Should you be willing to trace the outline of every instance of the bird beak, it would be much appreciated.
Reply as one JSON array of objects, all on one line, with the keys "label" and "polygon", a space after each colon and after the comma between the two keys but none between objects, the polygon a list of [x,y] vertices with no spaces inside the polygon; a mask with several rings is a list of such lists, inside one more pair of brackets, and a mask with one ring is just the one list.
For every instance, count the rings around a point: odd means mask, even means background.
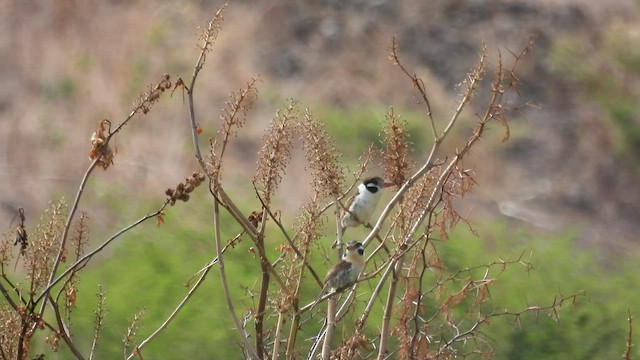
[{"label": "bird beak", "polygon": [[386,188],[394,186],[395,184],[391,182],[384,182],[383,187],[384,188]]}]

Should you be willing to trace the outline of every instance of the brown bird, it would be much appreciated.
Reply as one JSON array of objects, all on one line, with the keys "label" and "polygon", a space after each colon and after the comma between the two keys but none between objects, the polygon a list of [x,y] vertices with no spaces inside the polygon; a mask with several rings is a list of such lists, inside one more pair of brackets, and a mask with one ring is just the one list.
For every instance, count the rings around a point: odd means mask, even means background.
[{"label": "brown bird", "polygon": [[311,310],[317,304],[324,295],[333,291],[338,292],[343,291],[354,284],[357,280],[364,267],[364,249],[363,244],[357,241],[352,241],[347,244],[345,252],[341,260],[337,263],[328,271],[324,281],[324,285],[318,298],[311,307]]}]

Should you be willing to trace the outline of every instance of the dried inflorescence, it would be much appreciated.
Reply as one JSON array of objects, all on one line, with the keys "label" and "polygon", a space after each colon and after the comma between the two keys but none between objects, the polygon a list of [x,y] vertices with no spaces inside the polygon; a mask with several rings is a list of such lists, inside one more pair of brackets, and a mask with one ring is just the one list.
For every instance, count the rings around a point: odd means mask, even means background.
[{"label": "dried inflorescence", "polygon": [[150,85],[147,91],[139,95],[135,111],[142,111],[143,114],[147,114],[150,110],[154,104],[158,102],[162,93],[166,91],[171,89],[172,85],[171,79],[169,74],[164,74],[162,79],[159,83],[154,85]]},{"label": "dried inflorescence", "polygon": [[[462,81],[456,86],[462,88],[460,95],[461,97],[460,104],[463,105],[469,102],[469,101],[475,94],[480,84],[480,82],[484,77],[486,73],[487,59],[487,51],[486,44],[483,43],[480,53],[480,59],[476,64],[467,74],[463,81]],[[498,68],[501,69],[501,64],[499,64]]]},{"label": "dried inflorescence", "polygon": [[49,208],[45,212],[31,237],[31,243],[25,254],[25,267],[27,276],[30,280],[30,294],[33,295],[47,284],[51,272],[51,268],[61,243],[64,224],[67,214],[67,203],[62,199],[55,203],[51,203]]},{"label": "dried inflorescence", "polygon": [[394,223],[399,232],[398,236],[395,239],[398,245],[405,242],[404,236],[410,232],[415,220],[422,211],[427,211],[428,202],[439,173],[439,168],[435,167],[422,177],[411,187],[407,190],[407,194],[403,198],[398,207]]},{"label": "dried inflorescence", "polygon": [[352,336],[345,341],[331,353],[331,359],[344,360],[351,360],[355,358],[360,358],[370,351],[370,342],[362,332],[358,330],[352,334]]},{"label": "dried inflorescence", "polygon": [[[224,21],[223,14],[226,7],[225,3],[216,13],[212,19],[208,22],[206,30],[205,28],[200,35],[200,39],[202,42],[201,49],[203,54],[205,54],[211,50],[211,47],[214,43],[222,27],[222,22]],[[199,62],[200,68],[204,63],[204,58],[201,63]]]},{"label": "dried inflorescence", "polygon": [[16,344],[17,345],[16,339],[20,337],[22,326],[22,319],[19,311],[17,311],[8,305],[2,305],[0,308],[0,323],[2,330],[0,337],[0,349],[4,359],[18,359]]},{"label": "dried inflorescence", "polygon": [[383,151],[384,165],[386,177],[392,182],[399,187],[403,185],[408,175],[408,171],[410,166],[409,159],[409,134],[406,129],[407,123],[401,119],[399,115],[395,114],[394,109],[390,108],[386,115],[386,124],[382,131],[383,133],[385,147]]},{"label": "dried inflorescence", "polygon": [[[84,248],[87,244],[89,240],[88,236],[89,230],[87,223],[88,218],[85,212],[82,212],[78,220],[74,226],[74,231],[70,243],[73,249],[74,255],[75,255],[73,260],[76,261],[84,254]],[[77,271],[73,271],[68,279],[65,283],[64,288],[65,305],[67,317],[69,317],[72,309],[76,307],[78,290],[77,287],[79,280],[77,273]],[[62,256],[61,261],[66,261],[66,252]]]},{"label": "dried inflorescence", "polygon": [[0,242],[0,275],[4,275],[4,269],[8,266],[10,262],[13,257],[12,248],[13,250],[13,231],[9,231],[11,232],[4,233]]},{"label": "dried inflorescence", "polygon": [[302,249],[307,249],[312,242],[319,238],[325,225],[324,220],[325,219],[322,215],[316,198],[313,198],[301,208],[301,212],[297,219],[298,225],[297,229],[296,244]]},{"label": "dried inflorescence", "polygon": [[280,183],[286,167],[291,157],[292,142],[295,130],[295,124],[299,115],[297,104],[292,101],[283,112],[279,110],[271,121],[264,140],[264,144],[258,155],[257,167],[256,174],[253,181],[261,192],[263,201],[266,205],[270,204],[270,200],[272,195]]},{"label": "dried inflorescence", "polygon": [[345,182],[342,165],[339,160],[340,155],[336,147],[332,144],[331,139],[325,128],[324,124],[318,122],[310,111],[306,110],[299,124],[301,138],[311,172],[315,196],[321,199],[328,197],[334,199],[340,196],[342,187]]},{"label": "dried inflorescence", "polygon": [[[134,316],[128,327],[126,332],[123,338],[124,347],[127,353],[129,347],[133,342],[135,338],[137,332],[140,326],[141,318],[145,313],[146,309],[144,308],[134,314]],[[99,301],[103,301],[104,297],[101,290],[99,293]],[[137,351],[139,350],[134,350]]]},{"label": "dried inflorescence", "polygon": [[[455,208],[454,203],[455,199],[464,197],[467,192],[471,191],[473,187],[476,183],[474,177],[474,172],[470,169],[462,169],[456,165],[451,173],[443,185],[442,189],[441,198],[442,209],[437,215],[435,222],[439,234],[442,239],[447,239],[449,230],[453,228],[461,220],[469,224],[465,216],[459,214]],[[475,234],[475,230],[469,225],[470,230]]]},{"label": "dried inflorescence", "polygon": [[257,83],[260,79],[256,74],[248,83],[246,87],[237,91],[233,92],[229,95],[229,100],[225,102],[225,106],[221,111],[220,117],[223,123],[217,133],[216,137],[210,139],[209,174],[215,183],[219,182],[222,164],[222,159],[224,155],[231,136],[235,134],[235,130],[241,128],[245,124],[248,111],[252,108],[258,96]]},{"label": "dried inflorescence", "polygon": [[108,144],[108,140],[111,123],[108,119],[104,119],[99,121],[96,129],[93,133],[90,140],[91,142],[91,148],[89,152],[89,159],[94,160],[98,158],[97,166],[102,167],[105,171],[113,162],[114,153]]},{"label": "dried inflorescence", "polygon": [[190,177],[185,179],[185,181],[178,184],[175,189],[169,188],[164,192],[168,197],[167,201],[168,201],[170,205],[174,205],[177,200],[187,202],[190,198],[189,194],[205,180],[206,176],[202,173],[198,172],[194,172]]}]

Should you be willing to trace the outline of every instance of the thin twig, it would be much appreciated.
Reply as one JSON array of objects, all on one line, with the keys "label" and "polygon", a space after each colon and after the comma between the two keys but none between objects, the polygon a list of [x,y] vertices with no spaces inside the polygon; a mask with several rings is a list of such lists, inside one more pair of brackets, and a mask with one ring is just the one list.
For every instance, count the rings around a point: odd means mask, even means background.
[{"label": "thin twig", "polygon": [[301,259],[316,281],[320,288],[324,287],[323,286],[323,282],[309,263],[306,256],[303,255],[293,241],[282,224],[280,220],[274,215],[270,208],[271,207],[266,206],[264,201],[260,195],[254,183],[253,185],[256,195],[261,203],[263,207],[263,211],[266,210],[271,219],[274,221],[287,241],[288,244],[295,253]]},{"label": "thin twig", "polygon": [[147,220],[153,218],[162,213],[162,212],[169,202],[165,202],[160,209],[152,213],[148,214],[126,227],[122,229],[108,239],[95,249],[83,256],[68,268],[59,276],[48,285],[34,301],[36,305],[51,289],[54,286],[80,266],[84,266],[94,256],[102,250],[113,241],[125,233]]},{"label": "thin twig", "polygon": [[57,331],[61,336],[75,357],[79,360],[84,360],[84,357],[79,350],[76,345],[71,338],[68,328],[64,323],[61,315],[59,306],[54,301],[50,294],[48,294],[49,304],[53,310],[55,315],[56,320],[58,327]]},{"label": "thin twig", "polygon": [[95,312],[96,318],[96,322],[94,330],[94,334],[92,342],[91,350],[89,356],[89,360],[92,360],[95,354],[98,339],[103,325],[105,314],[104,306],[106,301],[105,293],[103,292],[102,287],[98,284],[98,292],[97,296],[98,298],[97,309]]},{"label": "thin twig", "polygon": [[179,313],[204,281],[208,273],[211,269],[213,265],[210,265],[203,270],[197,280],[188,292],[163,323],[152,333],[148,337],[142,341],[136,346],[134,350],[127,358],[127,360],[133,359],[137,353],[156,337],[164,330],[166,330],[171,322]]}]

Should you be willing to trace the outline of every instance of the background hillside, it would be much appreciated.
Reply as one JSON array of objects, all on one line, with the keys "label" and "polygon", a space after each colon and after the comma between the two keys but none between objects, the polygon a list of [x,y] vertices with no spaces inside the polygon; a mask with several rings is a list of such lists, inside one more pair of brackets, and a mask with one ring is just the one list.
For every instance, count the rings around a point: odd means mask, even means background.
[{"label": "background hillside", "polygon": [[[591,314],[586,329],[608,321],[617,324],[614,330],[598,339],[623,353],[626,309],[640,311],[640,302],[631,295],[640,284],[636,259],[640,252],[637,235],[640,230],[640,49],[640,6],[637,1],[594,2],[585,0],[493,1],[279,1],[234,1],[229,4],[221,33],[199,80],[196,104],[205,137],[216,133],[219,113],[229,92],[241,87],[256,73],[260,74],[259,100],[231,155],[239,166],[226,168],[226,177],[250,179],[267,122],[289,97],[297,99],[325,122],[348,164],[352,164],[376,137],[389,105],[416,127],[412,136],[415,158],[422,159],[430,141],[421,110],[410,84],[388,58],[390,39],[395,35],[402,58],[425,82],[437,117],[446,117],[454,107],[459,83],[476,60],[484,40],[493,62],[523,47],[531,35],[537,40],[532,54],[521,67],[521,98],[512,103],[528,102],[512,119],[510,141],[500,145],[501,131],[495,130],[464,164],[477,169],[479,187],[459,204],[480,229],[480,240],[451,241],[453,261],[465,266],[464,252],[503,254],[512,247],[516,253],[532,252],[547,270],[545,284],[552,290],[562,283],[576,291],[586,288],[590,277],[611,287],[592,289],[591,303],[614,301],[615,310],[601,317]],[[29,227],[50,201],[64,195],[70,202],[88,163],[89,139],[99,119],[106,118],[118,122],[126,116],[139,93],[165,73],[189,79],[197,54],[197,26],[205,24],[219,4],[205,1],[8,1],[0,2],[0,222],[8,230],[18,207],[25,208]],[[89,211],[95,241],[148,211],[145,204],[164,200],[164,190],[197,168],[190,141],[186,105],[179,89],[146,116],[128,126],[121,142],[117,137],[115,165],[94,178],[82,209]],[[114,249],[112,256],[134,256],[141,263],[166,256],[166,251],[184,252],[185,259],[207,244],[192,237],[206,236],[207,208],[200,213],[176,211],[170,229],[189,238],[186,249],[174,249],[169,234],[155,235],[165,249],[128,247]],[[288,195],[277,200],[292,217],[310,191],[303,163],[295,158],[284,185]],[[107,281],[118,272],[107,265],[88,277],[85,295],[91,304],[96,282]],[[175,259],[176,281],[186,281],[194,269]],[[512,343],[527,348],[536,341],[522,332],[512,336]],[[126,302],[129,289],[114,290],[114,314],[120,301]],[[123,310],[120,321],[125,322],[137,309]],[[141,274],[154,274],[156,267],[135,269]],[[148,305],[153,291],[136,306]],[[534,354],[530,358],[564,358]],[[574,263],[570,269],[562,268],[565,261]],[[154,297],[164,299],[173,289]],[[473,110],[464,116],[473,121]]]},{"label": "background hillside", "polygon": [[[200,111],[213,122],[202,124],[206,134],[214,133],[218,110],[230,91],[241,86],[256,72],[263,78],[259,107],[249,125],[245,152],[237,154],[239,161],[253,162],[264,125],[283,99],[293,97],[312,108],[354,117],[375,128],[389,105],[412,111],[419,111],[410,88],[387,58],[390,38],[396,36],[402,56],[426,79],[432,100],[443,115],[452,107],[457,85],[474,61],[484,39],[492,56],[522,47],[528,36],[537,36],[535,51],[523,73],[522,97],[533,106],[523,109],[514,121],[514,135],[506,146],[488,147],[472,159],[480,170],[482,211],[490,211],[492,216],[512,216],[539,227],[557,230],[569,226],[582,229],[580,237],[614,246],[634,242],[639,222],[637,156],[640,151],[636,99],[640,55],[633,45],[638,39],[637,4],[629,0],[594,4],[587,1],[545,1],[533,3],[518,1],[415,1],[293,2],[265,1],[258,4],[235,1],[227,13],[223,32],[209,60],[210,71],[203,74]],[[0,131],[3,139],[0,166],[2,220],[9,222],[18,206],[38,212],[54,194],[69,194],[86,164],[83,155],[96,122],[101,118],[122,119],[143,87],[166,73],[188,77],[194,61],[196,26],[205,22],[214,5],[201,2],[150,1],[127,2],[111,1],[59,2],[5,1],[2,13]],[[188,128],[180,95],[176,94],[166,106],[130,129],[130,140],[117,146],[123,157],[105,179],[136,179],[140,191],[152,194],[164,189],[164,178],[192,170],[185,133]],[[183,144],[184,153],[164,153],[173,143]]]}]

